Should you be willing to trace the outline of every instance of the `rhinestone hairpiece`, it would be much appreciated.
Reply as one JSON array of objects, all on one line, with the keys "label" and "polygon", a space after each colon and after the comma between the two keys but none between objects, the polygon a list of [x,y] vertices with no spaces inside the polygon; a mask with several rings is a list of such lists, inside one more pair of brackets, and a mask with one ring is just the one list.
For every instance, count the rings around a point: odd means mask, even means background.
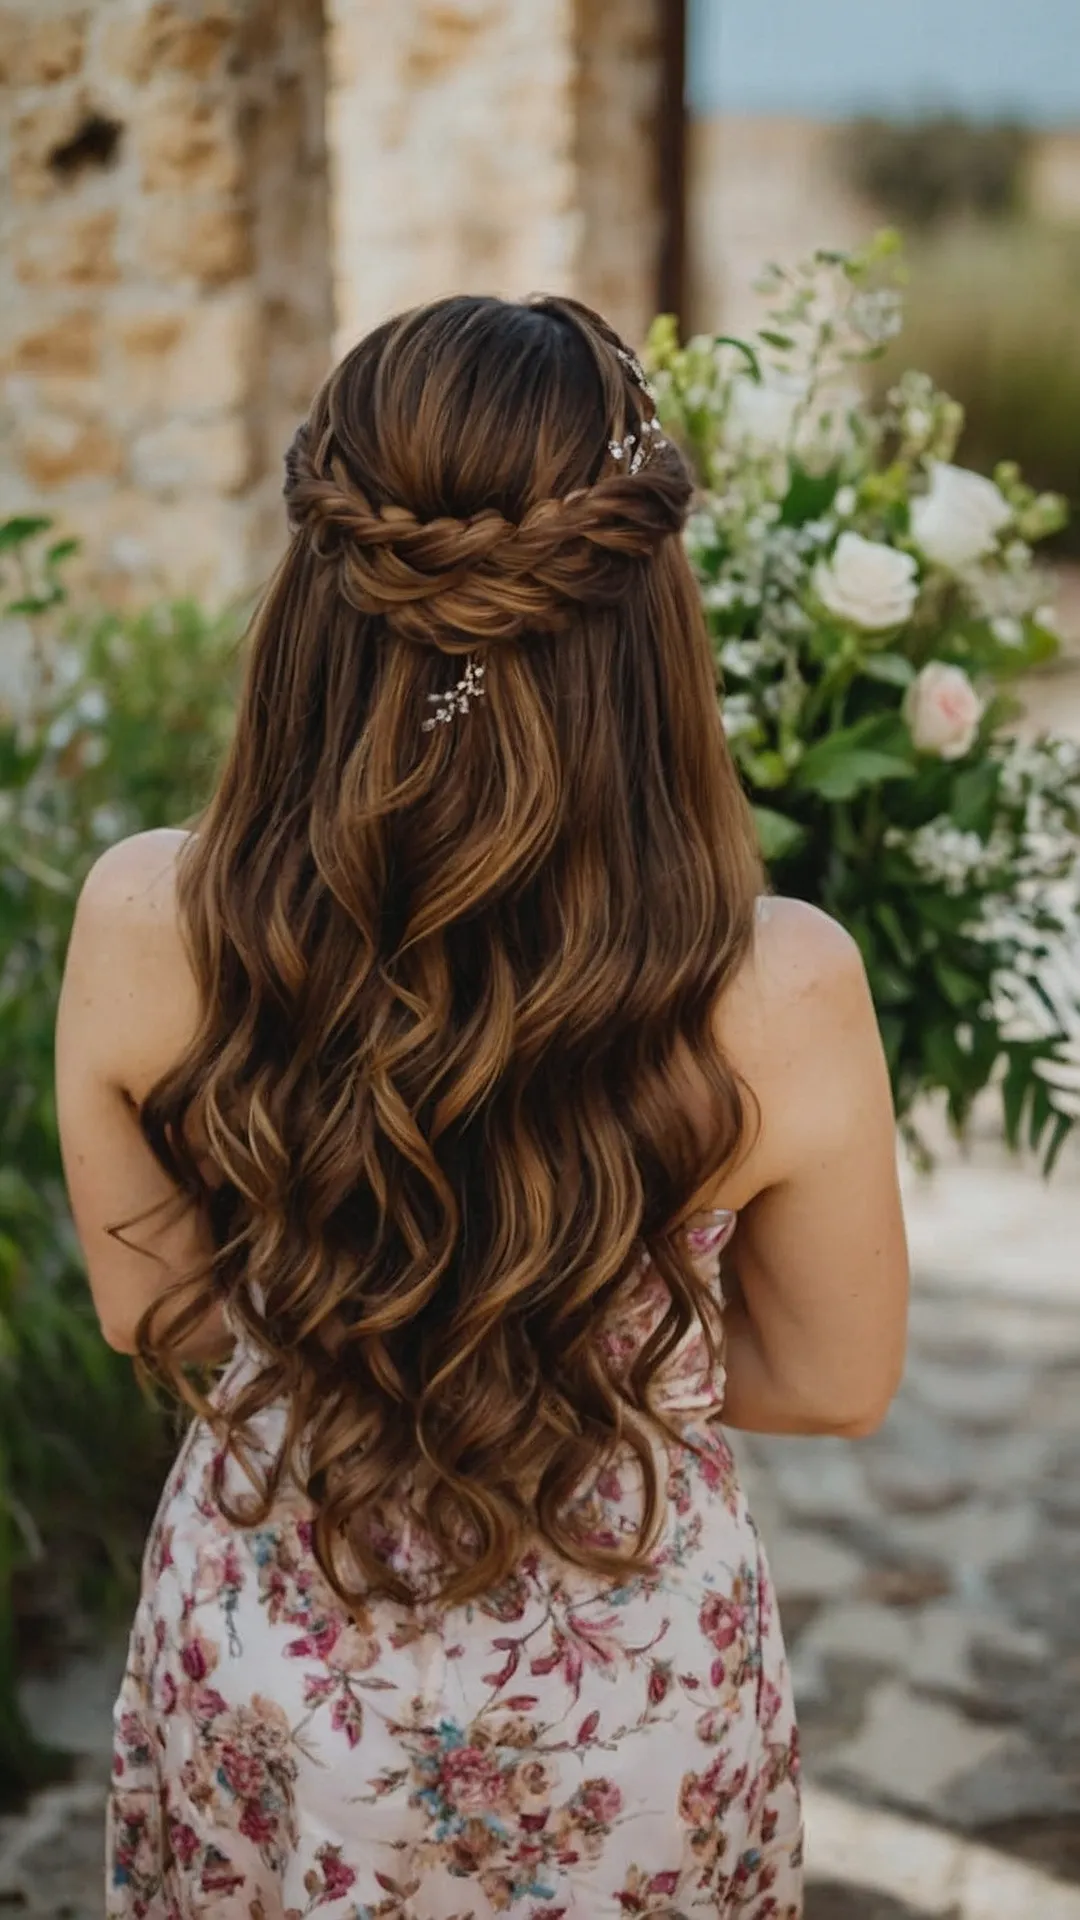
[{"label": "rhinestone hairpiece", "polygon": [[467,714],[471,701],[484,695],[483,677],[485,672],[484,663],[475,661],[470,655],[466,660],[464,676],[453,688],[444,693],[429,694],[426,699],[437,708],[434,715],[422,721],[422,731],[432,731],[437,725],[450,723],[457,714]]},{"label": "rhinestone hairpiece", "polygon": [[628,349],[619,346],[617,350],[617,356],[627,368],[636,384],[647,394],[652,395],[646,374],[640,361],[635,354]]},{"label": "rhinestone hairpiece", "polygon": [[667,443],[659,429],[658,423],[652,419],[644,419],[641,423],[641,438],[632,433],[627,434],[623,441],[609,441],[609,451],[613,459],[621,464],[624,460],[628,462],[628,473],[636,475],[654,451],[660,451]]},{"label": "rhinestone hairpiece", "polygon": [[[658,451],[667,444],[660,432],[659,424],[653,416],[641,420],[641,437],[629,432],[622,441],[609,441],[609,452],[617,463],[628,462],[628,473],[635,476],[654,451]],[[645,370],[636,355],[627,348],[620,347],[616,349],[618,359],[625,366],[634,382],[654,406],[655,401]]]},{"label": "rhinestone hairpiece", "polygon": [[[423,732],[432,731],[440,724],[449,724],[456,716],[467,714],[472,702],[484,695],[484,663],[467,656],[463,677],[449,691],[427,695],[436,712],[421,722]],[[668,444],[661,434],[658,422],[652,418],[643,418],[640,424],[640,436],[629,432],[622,441],[609,441],[609,453],[620,466],[625,460],[630,475],[636,475],[654,451]],[[651,401],[652,395],[645,372],[637,357],[627,349],[618,348],[618,358],[627,368],[634,382]]]}]

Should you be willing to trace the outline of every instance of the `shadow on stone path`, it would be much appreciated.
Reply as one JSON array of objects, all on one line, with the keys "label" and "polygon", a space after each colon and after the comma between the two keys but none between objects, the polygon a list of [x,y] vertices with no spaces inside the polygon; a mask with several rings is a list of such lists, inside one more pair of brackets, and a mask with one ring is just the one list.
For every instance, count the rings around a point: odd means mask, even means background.
[{"label": "shadow on stone path", "polygon": [[944,1912],[935,1916],[928,1916],[924,1907],[917,1909],[889,1896],[866,1888],[832,1882],[821,1882],[809,1886],[803,1920],[951,1920],[951,1916]]},{"label": "shadow on stone path", "polygon": [[[808,1782],[963,1835],[1080,1886],[1080,1184],[1071,1161],[1052,1200],[1034,1178],[989,1154],[984,1187],[971,1177],[968,1220],[933,1217],[942,1232],[915,1233],[925,1253],[913,1297],[909,1363],[900,1395],[881,1433],[858,1443],[739,1437],[735,1444],[774,1569],[795,1683]],[[1016,1181],[1015,1220],[1001,1196],[1006,1181]],[[981,1230],[994,1218],[1002,1225],[996,1251]],[[937,1247],[943,1271],[927,1271],[925,1249]]]}]

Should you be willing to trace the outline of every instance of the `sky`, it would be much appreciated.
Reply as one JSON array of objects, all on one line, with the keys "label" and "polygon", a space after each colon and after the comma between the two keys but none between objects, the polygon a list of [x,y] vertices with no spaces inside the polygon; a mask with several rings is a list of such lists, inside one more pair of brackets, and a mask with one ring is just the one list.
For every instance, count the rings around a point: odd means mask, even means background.
[{"label": "sky", "polygon": [[925,109],[953,109],[978,117],[1013,117],[1044,124],[1080,126],[1080,0],[690,0],[690,89],[692,110],[702,113],[729,111],[788,113],[827,118],[870,112],[903,115]]}]

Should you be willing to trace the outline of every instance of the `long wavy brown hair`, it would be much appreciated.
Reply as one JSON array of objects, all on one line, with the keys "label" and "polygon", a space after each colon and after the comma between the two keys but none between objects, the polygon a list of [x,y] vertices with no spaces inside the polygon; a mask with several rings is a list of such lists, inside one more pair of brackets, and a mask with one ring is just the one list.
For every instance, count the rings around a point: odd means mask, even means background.
[{"label": "long wavy brown hair", "polygon": [[[224,1432],[225,1453],[248,1461],[256,1488],[230,1519],[258,1523],[288,1475],[311,1497],[319,1561],[344,1600],[410,1587],[388,1564],[384,1515],[406,1504],[442,1570],[438,1592],[449,1605],[495,1588],[536,1538],[592,1571],[641,1569],[663,1519],[652,1383],[680,1339],[697,1324],[718,1357],[717,1305],[689,1256],[682,1228],[707,1182],[735,1157],[744,1133],[744,1097],[716,1037],[715,1006],[750,944],[760,873],[748,811],[724,743],[707,634],[680,537],[693,489],[680,453],[662,437],[636,362],[602,319],[572,301],[443,300],[381,326],[347,355],[320,391],[285,461],[291,542],[255,622],[235,739],[213,800],[180,858],[178,903],[201,1001],[198,1033],[143,1106],[143,1128],[162,1165],[213,1223],[214,1257],[146,1317],[140,1352]],[[640,1460],[644,1490],[639,1535],[626,1551],[601,1548],[576,1526],[577,1492],[620,1450]],[[224,1308],[253,1358],[209,1400],[176,1359],[180,1345],[214,1308]],[[647,1257],[671,1303],[631,1366],[619,1370],[601,1336]],[[435,717],[468,656],[484,669],[481,693],[447,723]],[[288,1410],[280,1451],[256,1473],[255,1423],[272,1406]]]}]

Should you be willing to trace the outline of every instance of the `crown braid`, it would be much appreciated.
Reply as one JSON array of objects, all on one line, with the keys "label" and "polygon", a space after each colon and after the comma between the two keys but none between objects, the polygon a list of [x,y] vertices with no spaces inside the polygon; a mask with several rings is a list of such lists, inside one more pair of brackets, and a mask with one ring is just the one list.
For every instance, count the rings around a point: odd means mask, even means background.
[{"label": "crown braid", "polygon": [[619,433],[632,418],[637,432],[609,441],[600,477],[562,499],[541,499],[514,522],[493,508],[462,518],[443,516],[422,520],[401,503],[375,506],[351,478],[330,434],[314,446],[309,425],[301,425],[286,457],[286,496],[290,525],[319,560],[335,570],[338,589],[349,604],[362,614],[382,616],[397,636],[452,652],[565,628],[577,608],[614,606],[624,598],[642,564],[683,527],[692,489],[682,458],[656,431],[652,402],[636,363],[626,350],[616,347],[632,407],[612,431]]}]

